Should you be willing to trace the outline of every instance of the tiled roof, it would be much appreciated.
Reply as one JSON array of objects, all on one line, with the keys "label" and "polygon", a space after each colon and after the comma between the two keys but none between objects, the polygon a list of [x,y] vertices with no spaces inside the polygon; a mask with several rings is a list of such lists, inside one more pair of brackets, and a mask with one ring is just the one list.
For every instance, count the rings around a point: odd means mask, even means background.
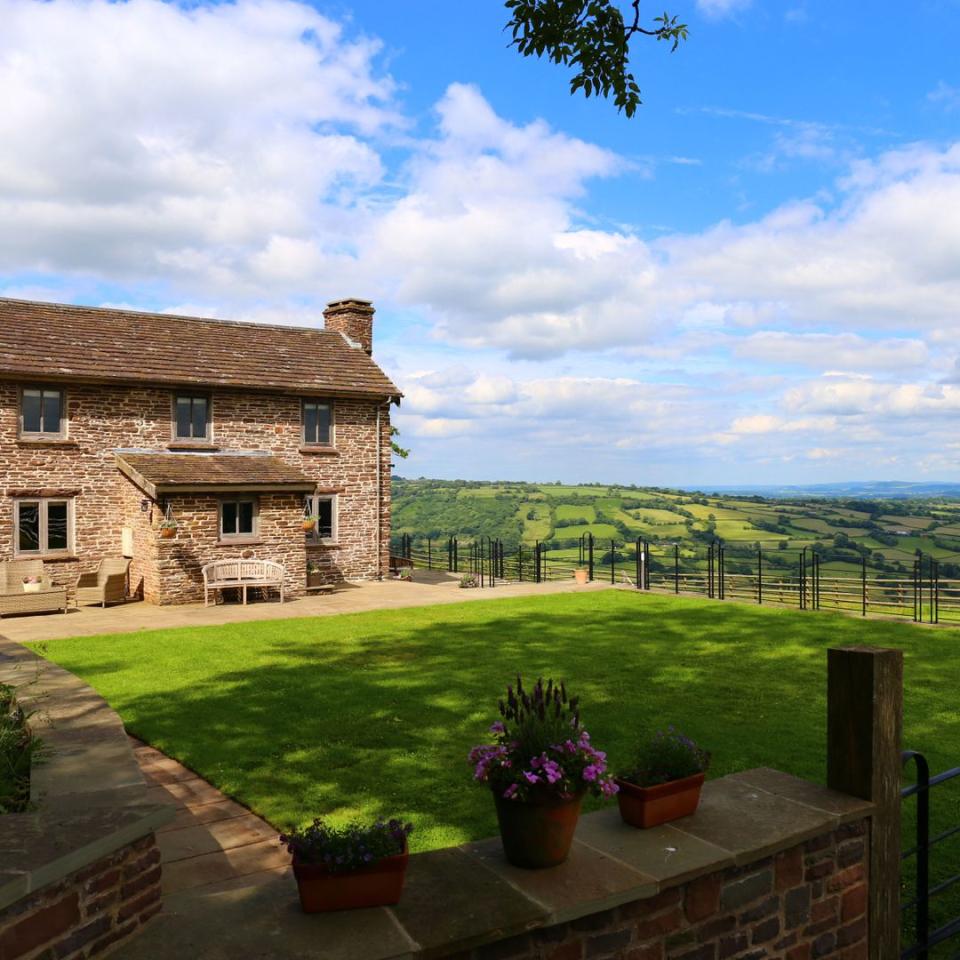
[{"label": "tiled roof", "polygon": [[112,309],[64,305],[0,298],[0,374],[85,381],[146,382],[156,384],[241,387],[313,394],[396,396],[400,391],[363,350],[350,346],[338,332],[321,329],[204,319]]},{"label": "tiled roof", "polygon": [[259,455],[216,454],[132,453],[123,452],[116,455],[119,469],[150,494],[155,495],[183,490],[222,490],[283,488],[292,490],[313,491],[317,484],[303,475],[298,469],[273,456]]}]

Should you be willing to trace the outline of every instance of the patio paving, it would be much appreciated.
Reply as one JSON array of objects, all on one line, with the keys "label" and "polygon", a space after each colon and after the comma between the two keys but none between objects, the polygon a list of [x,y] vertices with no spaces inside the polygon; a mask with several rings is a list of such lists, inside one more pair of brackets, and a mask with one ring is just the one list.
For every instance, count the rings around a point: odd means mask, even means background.
[{"label": "patio paving", "polygon": [[255,884],[289,872],[289,856],[279,847],[277,830],[245,807],[229,799],[192,771],[155,749],[132,737],[130,741],[142,773],[148,785],[148,794],[153,802],[176,806],[175,818],[156,832],[162,860],[162,889],[165,897],[181,892],[243,878]]},{"label": "patio paving", "polygon": [[444,572],[417,570],[414,582],[392,580],[346,583],[333,592],[280,603],[275,601],[253,602],[245,606],[239,603],[223,603],[206,607],[201,603],[167,606],[157,606],[141,602],[131,602],[110,607],[89,606],[71,610],[67,613],[25,615],[0,619],[0,641],[26,642],[92,635],[290,618],[320,616],[427,605],[610,588],[609,584],[598,582],[578,587],[573,580],[556,582],[499,584],[493,588],[463,590],[458,587],[458,576]]}]

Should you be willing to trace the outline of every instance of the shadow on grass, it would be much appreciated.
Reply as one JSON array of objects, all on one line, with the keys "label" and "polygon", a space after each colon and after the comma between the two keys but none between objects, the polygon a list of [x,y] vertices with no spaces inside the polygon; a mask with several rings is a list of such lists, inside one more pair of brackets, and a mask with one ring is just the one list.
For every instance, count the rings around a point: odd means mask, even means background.
[{"label": "shadow on grass", "polygon": [[919,630],[908,625],[608,591],[289,621],[274,621],[47,643],[45,654],[93,684],[121,714],[130,731],[175,757],[279,827],[307,821],[316,815],[353,816],[400,815],[416,822],[415,849],[433,848],[492,834],[497,830],[488,793],[470,784],[466,752],[484,739],[500,693],[516,672],[563,678],[582,699],[586,724],[615,767],[629,763],[636,739],[645,732],[674,722],[714,752],[714,775],[765,764],[819,781],[824,773],[826,647],[864,642],[901,647],[907,652],[908,742],[929,751],[934,767],[960,761],[960,719],[952,704],[960,673],[956,633]]}]

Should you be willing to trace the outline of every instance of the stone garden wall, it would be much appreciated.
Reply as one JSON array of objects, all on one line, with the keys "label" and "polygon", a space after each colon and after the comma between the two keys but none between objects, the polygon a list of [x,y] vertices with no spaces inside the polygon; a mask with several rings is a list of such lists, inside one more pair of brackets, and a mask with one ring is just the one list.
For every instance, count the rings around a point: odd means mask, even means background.
[{"label": "stone garden wall", "polygon": [[16,687],[18,701],[33,714],[30,723],[43,743],[42,761],[31,769],[31,809],[27,812],[0,816],[0,960],[75,960],[96,956],[133,935],[160,910],[160,857],[154,831],[173,817],[173,807],[153,803],[119,718],[93,690],[73,675],[0,638],[0,681]]}]

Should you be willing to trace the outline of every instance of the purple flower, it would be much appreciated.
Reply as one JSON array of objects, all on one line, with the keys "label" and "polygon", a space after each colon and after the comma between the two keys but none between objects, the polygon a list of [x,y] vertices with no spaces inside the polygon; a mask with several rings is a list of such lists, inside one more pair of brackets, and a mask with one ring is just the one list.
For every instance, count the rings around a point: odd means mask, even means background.
[{"label": "purple flower", "polygon": [[584,780],[591,783],[597,781],[599,775],[603,773],[603,770],[595,764],[590,764],[584,768],[582,775]]},{"label": "purple flower", "polygon": [[519,788],[519,785],[515,783],[509,785],[503,793],[503,798],[507,799],[511,799],[515,795]]},{"label": "purple flower", "polygon": [[523,775],[527,782],[531,784],[536,784],[540,782],[540,779],[536,774],[529,771],[523,771]]},{"label": "purple flower", "polygon": [[496,721],[491,725],[490,730],[493,733],[502,735],[506,732],[504,723],[501,721]]}]

